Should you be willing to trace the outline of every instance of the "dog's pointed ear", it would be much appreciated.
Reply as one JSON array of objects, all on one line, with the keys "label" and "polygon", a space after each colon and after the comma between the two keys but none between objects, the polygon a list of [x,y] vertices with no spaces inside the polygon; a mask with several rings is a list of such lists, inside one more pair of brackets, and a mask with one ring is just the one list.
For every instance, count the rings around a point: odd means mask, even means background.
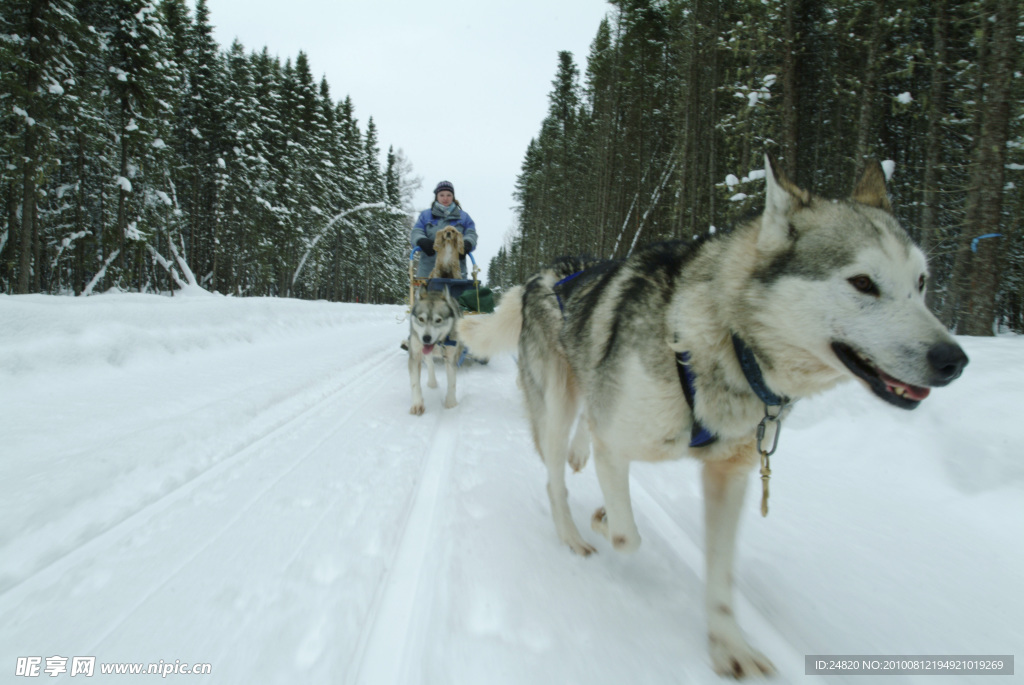
[{"label": "dog's pointed ear", "polygon": [[867,165],[863,174],[854,189],[852,199],[856,202],[880,209],[890,213],[893,211],[889,200],[885,183],[885,175],[881,164],[876,160],[871,160]]},{"label": "dog's pointed ear", "polygon": [[765,162],[766,194],[765,205],[758,241],[758,249],[763,252],[774,252],[784,248],[792,238],[790,218],[796,211],[810,204],[810,193],[801,189],[786,178],[778,164],[769,153],[765,153]]}]

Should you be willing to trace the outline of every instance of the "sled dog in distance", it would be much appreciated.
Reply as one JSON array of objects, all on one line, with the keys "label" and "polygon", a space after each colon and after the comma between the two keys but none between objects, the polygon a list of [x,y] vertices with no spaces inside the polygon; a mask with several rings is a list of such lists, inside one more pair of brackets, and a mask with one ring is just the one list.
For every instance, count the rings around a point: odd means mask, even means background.
[{"label": "sled dog in distance", "polygon": [[434,388],[438,386],[435,374],[434,363],[435,358],[443,358],[447,374],[447,390],[444,405],[446,409],[456,407],[456,370],[462,347],[455,334],[456,323],[461,317],[461,309],[446,287],[442,290],[427,290],[425,286],[418,286],[415,291],[413,305],[410,312],[410,334],[408,342],[410,384],[412,393],[411,414],[421,415],[426,411],[421,386],[421,366],[425,364],[428,371],[428,387]]}]

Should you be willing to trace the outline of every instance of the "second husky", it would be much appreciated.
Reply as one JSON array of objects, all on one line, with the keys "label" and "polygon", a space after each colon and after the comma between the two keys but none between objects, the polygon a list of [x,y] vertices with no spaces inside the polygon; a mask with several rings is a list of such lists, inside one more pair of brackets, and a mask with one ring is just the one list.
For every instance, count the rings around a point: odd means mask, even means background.
[{"label": "second husky", "polygon": [[620,551],[634,551],[641,542],[631,506],[628,472],[632,460],[657,461],[690,455],[702,461],[706,536],[706,599],[710,657],[716,672],[737,677],[767,675],[775,670],[769,659],[748,644],[733,612],[732,567],[740,509],[751,469],[769,452],[792,402],[855,378],[884,401],[911,410],[927,397],[930,387],[946,385],[958,377],[968,360],[947,330],[925,307],[926,260],[892,216],[880,164],[870,165],[849,200],[834,201],[816,197],[786,180],[766,157],[766,206],[762,215],[731,233],[706,240],[649,246],[621,262],[588,263],[565,259],[506,293],[496,314],[462,320],[459,339],[485,356],[518,347],[519,382],[525,396],[535,444],[547,468],[549,497],[557,535],[574,551],[585,556],[595,551],[576,528],[569,508],[565,476],[566,462],[582,468],[592,441],[596,471],[606,504],[592,516],[592,527]]},{"label": "second husky", "polygon": [[461,314],[461,309],[446,287],[443,291],[429,291],[423,285],[415,290],[414,301],[410,314],[410,335],[408,341],[410,383],[412,392],[411,414],[421,415],[426,411],[421,386],[421,367],[424,362],[428,370],[428,386],[434,388],[438,386],[434,368],[434,357],[444,358],[447,375],[447,391],[444,406],[449,409],[457,406],[456,393],[456,375],[457,363],[462,352],[462,344],[456,339],[455,328]]}]

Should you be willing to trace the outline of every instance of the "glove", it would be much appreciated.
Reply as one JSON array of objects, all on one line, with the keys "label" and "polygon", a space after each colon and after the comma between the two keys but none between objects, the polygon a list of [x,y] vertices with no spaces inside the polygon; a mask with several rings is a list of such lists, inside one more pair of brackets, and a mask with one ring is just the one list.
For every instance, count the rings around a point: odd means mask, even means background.
[{"label": "glove", "polygon": [[417,246],[420,247],[424,254],[428,256],[434,256],[435,252],[432,241],[427,238],[422,238],[417,241]]},{"label": "glove", "polygon": [[474,243],[468,241],[464,241],[464,250],[466,254],[468,254],[472,252],[475,248],[475,244],[472,244]]}]

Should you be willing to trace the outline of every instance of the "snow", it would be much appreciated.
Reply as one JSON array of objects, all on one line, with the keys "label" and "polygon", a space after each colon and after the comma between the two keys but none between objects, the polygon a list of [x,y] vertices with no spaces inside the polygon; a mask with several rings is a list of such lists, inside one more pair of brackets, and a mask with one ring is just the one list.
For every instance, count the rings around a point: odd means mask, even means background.
[{"label": "snow", "polygon": [[132,192],[132,186],[131,181],[127,178],[120,175],[116,177],[115,183],[126,192]]},{"label": "snow", "polygon": [[35,125],[35,121],[33,117],[29,116],[28,112],[21,108],[16,105],[13,106],[13,112],[17,115],[23,117],[27,125],[31,127]]},{"label": "snow", "polygon": [[883,160],[881,164],[886,181],[889,181],[894,173],[896,164],[894,160]]},{"label": "snow", "polygon": [[913,102],[913,98],[911,92],[904,92],[896,96],[897,101],[903,104],[908,104]]},{"label": "snow", "polygon": [[[95,656],[98,663],[210,663],[213,683],[716,683],[706,651],[703,599],[702,507],[698,464],[689,461],[633,467],[632,498],[644,544],[633,556],[619,555],[585,525],[601,498],[592,466],[569,478],[570,502],[582,532],[600,551],[590,559],[577,558],[558,542],[509,356],[459,371],[457,409],[442,409],[444,388],[426,389],[427,415],[411,416],[406,358],[397,345],[407,332],[403,307],[221,297],[193,288],[189,297],[107,293],[87,298],[1,296],[0,310],[0,670],[0,681],[10,682],[17,657]],[[1024,645],[1020,572],[1024,558],[1024,479],[1019,412],[1024,400],[1024,338],[1010,337],[959,339],[972,359],[961,380],[938,390],[914,413],[891,408],[854,383],[798,405],[785,426],[773,463],[771,514],[760,518],[755,476],[744,508],[736,565],[737,615],[753,643],[775,660],[782,683],[804,682],[804,654],[1014,654]],[[94,682],[141,683],[145,677],[100,676]],[[930,683],[935,678],[907,676],[871,682]]]}]

